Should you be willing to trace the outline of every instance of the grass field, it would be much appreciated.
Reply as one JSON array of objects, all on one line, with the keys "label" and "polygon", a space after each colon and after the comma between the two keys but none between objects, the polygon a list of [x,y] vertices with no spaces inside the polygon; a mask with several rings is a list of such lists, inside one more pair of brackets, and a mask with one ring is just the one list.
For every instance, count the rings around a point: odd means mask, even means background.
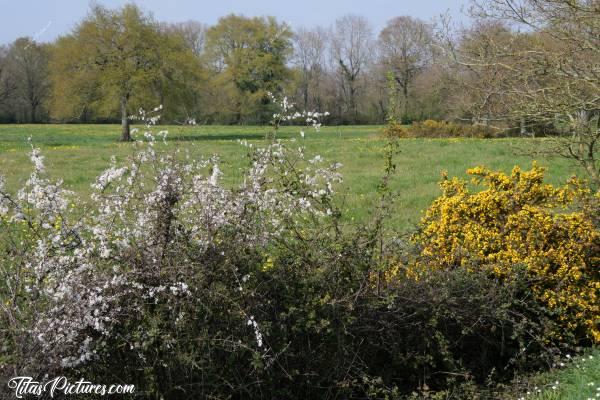
[{"label": "grass field", "polygon": [[564,358],[563,362],[557,368],[547,372],[538,374],[530,377],[520,384],[516,384],[510,396],[506,396],[511,399],[540,400],[583,400],[596,399],[600,398],[600,350],[596,348],[588,351],[582,356]]},{"label": "grass field", "polygon": [[[400,143],[400,154],[396,157],[397,172],[392,182],[392,188],[398,194],[390,225],[405,233],[418,221],[421,212],[440,193],[437,184],[442,170],[447,170],[450,175],[464,177],[466,169],[480,164],[509,172],[515,164],[528,169],[533,159],[527,155],[527,149],[544,147],[544,139],[402,139]],[[5,176],[9,189],[14,190],[25,181],[31,169],[27,157],[28,147],[27,138],[31,137],[35,145],[41,147],[46,158],[49,171],[53,176],[63,178],[66,186],[85,197],[89,192],[89,186],[95,176],[105,168],[113,155],[123,161],[132,151],[132,144],[116,142],[119,135],[119,125],[0,125],[0,175]],[[293,138],[306,146],[308,154],[319,154],[329,160],[343,163],[344,182],[341,187],[343,206],[356,221],[366,218],[376,195],[376,189],[384,168],[383,151],[385,140],[380,137],[381,126],[345,126],[341,127],[325,127],[318,133],[308,129],[304,140],[300,138],[298,127],[283,127],[279,137],[287,141]],[[245,139],[257,146],[266,145],[264,137],[268,127],[246,126],[168,126],[154,128],[156,132],[166,128],[169,132],[169,140],[190,149],[194,154],[220,154],[227,182],[233,184],[239,182],[243,169],[247,166],[246,151],[236,140]],[[573,174],[584,176],[579,168],[567,160],[557,158],[537,159],[541,165],[548,168],[548,183],[560,183]]]}]

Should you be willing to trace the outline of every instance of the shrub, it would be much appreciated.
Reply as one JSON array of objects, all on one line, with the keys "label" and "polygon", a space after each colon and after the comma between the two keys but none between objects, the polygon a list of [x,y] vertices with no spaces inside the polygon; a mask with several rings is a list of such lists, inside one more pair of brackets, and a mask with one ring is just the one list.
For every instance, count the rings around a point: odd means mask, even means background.
[{"label": "shrub", "polygon": [[380,367],[372,370],[383,372],[384,381],[391,381],[403,389],[427,386],[434,391],[449,387],[449,381],[460,384],[471,381],[480,384],[487,381],[496,382],[508,380],[517,372],[541,367],[550,362],[555,347],[543,341],[546,329],[555,326],[549,315],[531,295],[527,283],[526,271],[516,269],[513,279],[509,282],[494,278],[484,271],[470,271],[458,268],[450,270],[420,269],[417,275],[407,276],[401,273],[389,282],[385,290],[386,300],[380,302],[380,308],[374,307],[360,315],[366,320],[356,324],[369,332],[360,336],[365,338],[366,346],[374,346],[364,353],[378,354],[377,358],[371,357]]},{"label": "shrub", "polygon": [[530,171],[522,171],[516,166],[509,176],[480,167],[467,171],[475,177],[474,184],[484,184],[485,190],[473,193],[467,187],[466,182],[445,177],[441,184],[443,193],[427,211],[420,225],[420,231],[414,238],[420,247],[419,264],[428,268],[444,269],[465,268],[469,270],[486,270],[505,280],[511,280],[518,265],[525,265],[530,279],[530,289],[537,299],[549,309],[560,324],[561,330],[552,334],[566,340],[569,334],[578,339],[585,337],[596,342],[600,341],[599,321],[600,317],[600,271],[599,267],[600,233],[597,221],[599,194],[594,195],[574,179],[561,189],[543,183],[544,170],[534,164]]},{"label": "shrub", "polygon": [[388,123],[383,130],[384,137],[389,138],[403,138],[410,137],[409,134],[408,129],[406,126],[399,123],[395,121],[391,121],[393,122]]},{"label": "shrub", "polygon": [[[41,154],[36,148],[30,154],[35,169],[24,188],[15,197],[0,187],[0,245],[3,256],[0,263],[4,278],[0,287],[3,372],[14,371],[24,374],[79,374],[109,381],[116,368],[123,380],[130,380],[157,397],[206,396],[226,397],[234,393],[258,396],[259,391],[274,390],[289,379],[303,378],[309,387],[319,387],[313,373],[322,375],[321,381],[332,383],[340,373],[336,334],[348,316],[343,311],[360,289],[361,280],[355,277],[371,262],[370,240],[360,240],[356,246],[337,228],[338,214],[331,201],[334,184],[339,181],[338,164],[326,164],[322,157],[306,158],[302,149],[291,150],[278,143],[250,152],[252,163],[240,188],[229,189],[220,184],[220,170],[217,158],[193,160],[183,151],[158,151],[153,135],[146,133],[150,143],[139,149],[125,167],[114,164],[96,179],[90,204],[83,211],[74,209],[81,202],[46,175]],[[312,359],[309,345],[322,349],[323,356]]]},{"label": "shrub", "polygon": [[472,138],[492,138],[500,136],[500,131],[492,127],[481,125],[477,125],[457,124],[452,122],[446,121],[424,120],[426,121],[415,121],[410,125],[406,126],[396,123],[389,124],[384,130],[384,135],[388,137],[408,138],[409,137],[414,138],[418,137],[431,138],[467,137]]}]

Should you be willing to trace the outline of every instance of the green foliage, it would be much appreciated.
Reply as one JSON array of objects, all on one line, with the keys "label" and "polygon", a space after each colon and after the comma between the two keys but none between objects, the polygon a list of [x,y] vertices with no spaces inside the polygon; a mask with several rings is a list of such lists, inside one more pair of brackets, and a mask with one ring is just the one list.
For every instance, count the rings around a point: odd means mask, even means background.
[{"label": "green foliage", "polygon": [[29,38],[19,38],[10,45],[3,58],[0,53],[0,115],[5,113],[5,118],[16,121],[34,123],[47,121],[48,116],[46,110],[47,103],[50,92],[50,83],[48,75],[48,62],[50,45],[40,44]]},{"label": "green foliage", "polygon": [[[373,232],[365,230],[338,235],[308,221],[299,233],[288,232],[279,244],[275,243],[263,254],[229,243],[234,232],[221,232],[223,244],[207,253],[197,254],[203,261],[191,281],[196,301],[169,302],[161,296],[123,321],[114,339],[108,341],[101,360],[77,371],[88,379],[108,382],[116,369],[122,381],[135,383],[148,398],[191,399],[200,397],[291,398],[321,398],[328,393],[346,397],[400,399],[414,392],[424,399],[444,398],[451,391],[460,399],[469,400],[479,384],[510,380],[515,373],[545,366],[548,348],[531,339],[551,323],[528,295],[526,286],[519,283],[504,285],[484,274],[468,274],[459,269],[448,273],[432,272],[418,281],[398,279],[378,296],[365,282],[365,275],[375,267],[370,236]],[[255,334],[246,322],[249,314],[259,320],[265,348],[255,348]],[[121,344],[119,332],[124,336],[133,334],[135,350]],[[177,262],[178,254],[170,253],[168,263]],[[238,290],[243,277],[243,292]]]},{"label": "green foliage", "polygon": [[129,4],[115,11],[98,6],[94,6],[89,16],[80,23],[72,33],[58,39],[53,48],[50,66],[50,73],[53,84],[53,91],[51,111],[54,118],[62,120],[84,119],[92,116],[109,118],[119,113],[124,119],[140,107],[151,108],[164,103],[173,112],[190,103],[190,91],[195,86],[187,84],[201,79],[202,70],[201,65],[190,49],[186,47],[181,37],[160,30],[158,24],[135,5]]},{"label": "green foliage", "polygon": [[477,138],[490,138],[499,137],[501,133],[499,130],[488,126],[480,125],[457,124],[452,122],[446,121],[424,120],[426,121],[416,121],[409,125],[394,123],[388,125],[384,132],[385,136],[403,138],[415,138],[419,137],[428,138],[450,138],[454,137]]},{"label": "green foliage", "polygon": [[517,272],[511,282],[503,282],[484,272],[479,271],[472,273],[465,270],[457,269],[449,271],[423,270],[416,276],[404,270],[388,281],[388,286],[383,290],[388,300],[382,304],[379,310],[371,310],[365,314],[369,321],[362,324],[372,329],[371,334],[365,334],[365,341],[375,346],[371,351],[382,357],[378,360],[380,367],[388,373],[382,376],[386,382],[393,378],[396,385],[419,393],[421,399],[434,398],[436,392],[456,393],[457,398],[471,399],[467,389],[486,384],[494,385],[511,380],[515,374],[537,368],[542,368],[549,363],[557,350],[556,343],[550,345],[542,340],[545,330],[554,325],[547,311],[531,298],[524,271]]},{"label": "green foliage", "polygon": [[211,108],[213,113],[222,113],[229,118],[223,122],[267,122],[271,117],[266,96],[267,91],[275,93],[279,92],[291,76],[286,64],[291,53],[291,31],[287,25],[277,23],[273,17],[258,18],[260,17],[249,18],[232,14],[220,19],[218,23],[207,31],[206,56],[208,63],[213,66],[212,83],[213,89],[221,94]]}]

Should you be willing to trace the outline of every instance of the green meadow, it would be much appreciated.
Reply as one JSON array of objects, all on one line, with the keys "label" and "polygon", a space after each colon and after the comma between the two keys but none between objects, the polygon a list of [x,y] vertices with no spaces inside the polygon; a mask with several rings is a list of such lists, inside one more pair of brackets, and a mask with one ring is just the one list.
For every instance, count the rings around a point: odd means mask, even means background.
[{"label": "green meadow", "polygon": [[[402,233],[409,232],[420,217],[421,213],[439,193],[438,183],[443,169],[451,176],[467,177],[466,169],[479,165],[508,172],[516,165],[529,169],[532,163],[531,150],[542,150],[548,143],[543,139],[506,138],[502,139],[402,139],[399,143],[399,154],[395,157],[396,173],[391,184],[396,197],[389,225]],[[16,190],[26,179],[31,170],[28,158],[28,138],[41,149],[46,158],[47,170],[53,177],[63,179],[66,187],[82,196],[83,200],[89,195],[90,185],[94,179],[108,164],[112,155],[122,162],[133,152],[133,144],[117,142],[120,127],[116,125],[0,125],[0,174],[5,177],[9,190]],[[346,210],[350,220],[365,220],[377,196],[377,188],[384,169],[384,149],[386,140],[381,137],[381,126],[331,126],[322,128],[320,132],[305,128],[306,134],[304,139],[299,135],[300,127],[284,127],[277,136],[290,146],[305,145],[308,155],[320,155],[330,161],[343,163],[344,182],[339,189],[341,207]],[[254,146],[266,146],[265,134],[270,127],[250,126],[160,126],[153,128],[154,133],[164,129],[169,131],[169,141],[171,145],[184,147],[199,156],[220,155],[225,182],[232,185],[239,183],[244,170],[248,167],[247,149],[239,144],[237,140],[246,140]],[[538,159],[538,163],[547,168],[547,182],[555,184],[561,183],[573,175],[583,176],[582,170],[570,161],[556,157]],[[141,139],[142,126],[136,136]]]}]

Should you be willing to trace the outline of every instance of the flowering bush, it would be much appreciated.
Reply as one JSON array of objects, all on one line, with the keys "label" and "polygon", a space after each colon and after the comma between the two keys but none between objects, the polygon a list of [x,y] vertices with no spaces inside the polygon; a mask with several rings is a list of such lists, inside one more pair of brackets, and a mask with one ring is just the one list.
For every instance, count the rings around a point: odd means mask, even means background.
[{"label": "flowering bush", "polygon": [[[0,180],[0,214],[2,253],[2,269],[7,279],[2,285],[1,296],[4,322],[10,327],[5,346],[24,354],[32,347],[38,349],[45,365],[50,368],[76,367],[98,358],[111,342],[118,341],[136,351],[149,345],[143,333],[137,330],[120,331],[124,321],[142,313],[149,307],[163,307],[174,315],[173,324],[183,317],[185,309],[180,305],[199,293],[194,277],[217,258],[226,262],[228,255],[221,248],[237,248],[236,252],[255,252],[258,264],[269,243],[278,239],[290,224],[300,228],[306,221],[331,218],[335,211],[331,202],[334,184],[340,181],[339,164],[326,165],[320,157],[305,159],[303,149],[289,150],[278,142],[252,153],[253,162],[240,189],[227,189],[220,184],[220,170],[217,158],[195,160],[179,149],[171,152],[157,151],[155,138],[147,131],[148,144],[138,143],[139,149],[126,166],[117,166],[115,162],[95,180],[90,203],[82,211],[75,206],[83,202],[45,175],[43,159],[38,149],[33,148],[30,154],[34,169],[24,188],[15,197],[8,193]],[[253,347],[263,347],[258,320],[240,308],[241,327],[252,326],[256,337]],[[242,297],[247,276],[231,264],[232,281]],[[21,309],[31,310],[25,316]]]},{"label": "flowering bush", "polygon": [[483,184],[487,189],[472,194],[465,181],[445,177],[441,185],[443,193],[427,211],[421,222],[421,230],[414,238],[420,247],[420,264],[429,268],[445,269],[462,267],[471,270],[484,269],[503,279],[511,279],[517,266],[524,264],[530,277],[530,287],[535,297],[549,309],[561,323],[562,332],[554,332],[561,336],[570,333],[577,337],[583,335],[596,342],[600,341],[600,268],[600,229],[598,224],[599,194],[594,194],[574,179],[564,187],[556,188],[543,182],[544,170],[535,164],[529,172],[515,167],[509,176],[480,167],[467,171],[475,177],[473,184]]},{"label": "flowering bush", "polygon": [[384,135],[388,137],[409,138],[419,137],[434,138],[462,137],[469,138],[491,138],[499,136],[499,130],[483,125],[477,125],[457,124],[452,122],[446,121],[424,120],[426,121],[415,121],[410,125],[406,126],[396,123],[389,124],[384,131]]}]

